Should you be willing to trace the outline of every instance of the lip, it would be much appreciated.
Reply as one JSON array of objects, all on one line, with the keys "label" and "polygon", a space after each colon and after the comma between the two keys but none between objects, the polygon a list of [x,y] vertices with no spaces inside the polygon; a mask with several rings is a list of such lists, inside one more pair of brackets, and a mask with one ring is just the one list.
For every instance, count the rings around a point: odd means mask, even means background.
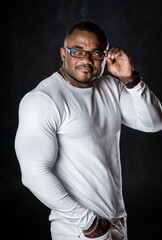
[{"label": "lip", "polygon": [[91,72],[94,71],[90,68],[78,67],[79,70],[83,72]]}]

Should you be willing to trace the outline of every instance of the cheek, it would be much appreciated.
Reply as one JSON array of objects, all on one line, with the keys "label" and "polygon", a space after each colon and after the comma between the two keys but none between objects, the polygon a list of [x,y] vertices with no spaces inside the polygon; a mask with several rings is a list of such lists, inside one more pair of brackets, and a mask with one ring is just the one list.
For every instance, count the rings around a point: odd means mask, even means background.
[{"label": "cheek", "polygon": [[74,69],[75,65],[75,59],[71,58],[69,58],[68,55],[65,59],[64,63],[65,67],[67,70],[70,69]]},{"label": "cheek", "polygon": [[101,63],[102,62],[98,62],[96,63],[95,64],[95,69],[96,67],[95,71],[99,74],[101,73],[99,72],[103,72],[104,66],[103,62]]}]

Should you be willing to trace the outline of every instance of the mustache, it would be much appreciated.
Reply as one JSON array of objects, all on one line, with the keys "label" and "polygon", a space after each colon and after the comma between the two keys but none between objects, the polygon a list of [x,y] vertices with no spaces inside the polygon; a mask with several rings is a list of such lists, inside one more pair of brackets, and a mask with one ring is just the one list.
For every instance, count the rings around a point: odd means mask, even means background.
[{"label": "mustache", "polygon": [[80,68],[87,68],[91,70],[95,70],[94,69],[90,64],[82,64],[75,67],[77,68],[75,69]]}]

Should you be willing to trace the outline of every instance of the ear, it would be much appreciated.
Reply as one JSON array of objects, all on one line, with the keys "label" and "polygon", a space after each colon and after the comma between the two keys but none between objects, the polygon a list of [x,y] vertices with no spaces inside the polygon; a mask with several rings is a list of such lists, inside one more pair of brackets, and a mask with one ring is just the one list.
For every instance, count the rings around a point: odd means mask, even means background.
[{"label": "ear", "polygon": [[65,48],[61,47],[60,49],[60,53],[62,61],[64,62],[65,58]]},{"label": "ear", "polygon": [[104,58],[101,64],[101,71],[98,77],[100,77],[103,73],[105,68],[106,62],[106,60]]}]

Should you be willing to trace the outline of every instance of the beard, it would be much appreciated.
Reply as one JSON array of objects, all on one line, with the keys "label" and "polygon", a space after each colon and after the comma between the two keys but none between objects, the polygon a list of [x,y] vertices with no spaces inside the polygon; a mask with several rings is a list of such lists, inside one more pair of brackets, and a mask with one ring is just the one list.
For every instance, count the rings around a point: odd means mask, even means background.
[{"label": "beard", "polygon": [[[76,78],[78,77],[74,75],[76,74],[68,73],[70,72],[66,71],[69,76],[74,80],[82,84],[90,84],[94,81],[98,79],[96,76],[92,77],[89,81],[88,78],[88,76],[87,76],[89,72],[84,72],[84,77],[81,78],[83,79]],[[92,72],[94,69],[91,65],[87,64],[83,64],[78,66],[74,69],[86,68],[91,70]]]},{"label": "beard", "polygon": [[85,76],[85,79],[81,80],[78,79],[73,76],[69,73],[67,72],[68,75],[74,80],[82,84],[88,84],[88,85],[92,83],[93,82],[99,78],[95,78],[95,77],[88,81],[87,81]]},{"label": "beard", "polygon": [[[92,84],[92,83],[100,78],[104,71],[105,66],[106,64],[106,60],[104,59],[101,64],[101,69],[100,69],[101,71],[95,75],[92,74],[91,78],[88,76],[89,72],[83,72],[84,76],[77,76],[76,72],[74,71],[69,72],[67,68],[66,70],[66,65],[65,68],[66,72],[70,78],[71,78],[75,81],[82,84],[86,84],[88,85]],[[88,64],[83,64],[85,63],[81,64],[77,66],[75,66],[75,70],[83,68],[88,69],[92,72],[97,70],[95,66],[94,67],[87,63]]]}]

